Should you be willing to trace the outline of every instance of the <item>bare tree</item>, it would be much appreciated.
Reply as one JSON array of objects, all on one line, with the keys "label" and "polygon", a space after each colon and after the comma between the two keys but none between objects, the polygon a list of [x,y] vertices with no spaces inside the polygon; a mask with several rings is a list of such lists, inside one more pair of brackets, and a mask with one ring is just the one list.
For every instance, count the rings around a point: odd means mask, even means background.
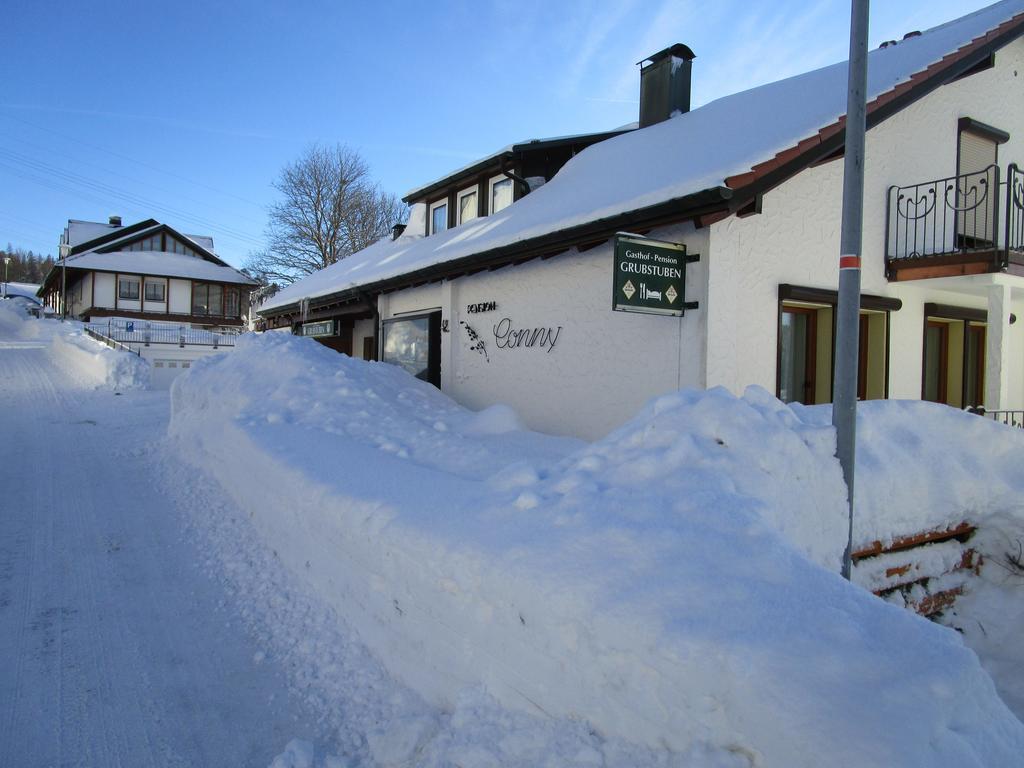
[{"label": "bare tree", "polygon": [[282,169],[280,177],[273,185],[283,197],[270,208],[266,250],[250,254],[245,265],[247,271],[264,283],[287,284],[330,265],[368,246],[390,233],[392,226],[406,217],[406,206],[395,196],[384,192],[371,180],[367,164],[356,151],[339,144],[333,147],[313,145],[296,161]]}]

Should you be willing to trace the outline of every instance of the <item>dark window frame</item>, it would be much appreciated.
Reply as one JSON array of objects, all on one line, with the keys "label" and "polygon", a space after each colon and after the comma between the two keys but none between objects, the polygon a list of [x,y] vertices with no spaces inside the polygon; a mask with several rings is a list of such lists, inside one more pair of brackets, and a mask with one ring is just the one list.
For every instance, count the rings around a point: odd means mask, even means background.
[{"label": "dark window frame", "polygon": [[[210,317],[224,317],[224,287],[222,284],[193,281],[191,293],[191,314],[195,316]],[[220,291],[220,311],[216,312],[210,311],[211,300],[210,299],[214,288]],[[197,299],[201,293],[205,299],[202,306],[202,312],[198,309]]]},{"label": "dark window frame", "polygon": [[425,381],[441,389],[441,309],[427,311],[399,315],[381,321],[381,328],[380,359],[385,362],[384,348],[386,341],[385,329],[389,325],[400,322],[427,319],[428,323],[428,353],[426,375]]},{"label": "dark window frame", "polygon": [[[118,276],[118,299],[134,301],[140,300],[140,280],[137,278],[124,277]],[[134,295],[132,295],[131,286],[134,285]],[[129,289],[126,293],[125,289],[126,284]]]},{"label": "dark window frame", "polygon": [[[825,403],[832,402],[834,387],[838,297],[838,291],[790,284],[780,284],[778,288],[778,302],[776,352],[776,380],[775,397],[781,397],[781,363],[782,315],[784,309],[794,309],[794,304],[815,305],[806,308],[815,311],[827,308],[832,308],[831,349],[829,372],[829,396]],[[885,335],[882,353],[884,367],[882,399],[889,399],[891,367],[890,363],[891,313],[902,309],[902,299],[868,294],[861,294],[859,328],[864,328],[863,323],[870,322],[870,314],[876,313],[885,315]],[[865,362],[871,357],[865,336],[861,335],[858,352],[858,399],[867,395],[867,366]],[[817,386],[816,370],[813,374],[815,391]],[[815,360],[817,359],[816,338],[815,334]]]},{"label": "dark window frame", "polygon": [[[962,323],[963,329],[961,375],[960,404],[951,406],[963,408],[969,405],[983,405],[985,397],[985,373],[987,354],[987,332],[988,319],[986,310],[933,303],[924,303],[924,330],[922,352],[922,372],[921,399],[925,400],[927,365],[927,338],[928,328],[937,325],[945,325],[945,350],[941,362],[944,380],[939,402],[948,403],[948,357],[950,353],[949,327],[955,322]],[[971,333],[980,334],[982,338],[975,370],[970,369],[968,357],[968,337]],[[976,404],[967,403],[969,378],[972,378],[980,403]]]},{"label": "dark window frame", "polygon": [[783,315],[788,314],[807,316],[807,330],[804,354],[805,360],[805,380],[803,384],[803,398],[792,401],[807,404],[814,404],[817,387],[817,315],[820,308],[800,306],[787,306],[780,302],[777,350],[777,367],[776,396],[781,399],[782,369],[782,341]]},{"label": "dark window frame", "polygon": [[[156,281],[146,280],[144,283],[144,300],[147,302],[162,303],[166,303],[167,297],[167,285],[165,281]],[[155,296],[150,296],[150,288],[160,288],[160,294],[159,298]]]}]

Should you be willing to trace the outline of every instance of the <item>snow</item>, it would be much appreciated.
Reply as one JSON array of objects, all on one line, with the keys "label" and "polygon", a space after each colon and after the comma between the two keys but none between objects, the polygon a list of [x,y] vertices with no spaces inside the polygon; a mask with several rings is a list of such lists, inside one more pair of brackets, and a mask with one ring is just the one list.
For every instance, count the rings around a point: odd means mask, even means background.
[{"label": "snow", "polygon": [[[605,766],[609,768],[758,768],[831,765],[885,766],[1010,765],[1024,744],[1024,729],[997,697],[1024,714],[1020,541],[1024,540],[1024,479],[1011,460],[1024,446],[1024,432],[927,403],[879,403],[861,407],[861,536],[871,541],[894,513],[893,533],[967,518],[979,528],[971,543],[986,560],[944,622],[963,634],[929,623],[836,577],[844,497],[826,408],[787,407],[755,388],[739,399],[723,391],[681,392],[658,399],[612,436],[593,444],[529,433],[505,405],[474,414],[394,366],[356,361],[286,333],[244,338],[234,354],[201,362],[173,385],[173,418],[162,392],[92,388],[51,345],[72,343],[76,327],[0,309],[0,463],[5,469],[0,535],[0,655],[13,662],[0,666],[0,764],[249,765],[367,768],[386,766]],[[914,552],[929,569],[951,563],[954,547],[943,544]]]},{"label": "snow", "polygon": [[[833,123],[845,113],[848,65],[844,62],[719,99],[666,121],[595,144],[571,159],[550,182],[498,213],[478,219],[430,237],[421,236],[422,228],[410,225],[398,240],[385,239],[282,290],[263,305],[264,311],[353,288],[663,202],[724,184],[726,178],[746,171]],[[907,81],[913,75],[1024,10],[1024,0],[1006,0],[891,46],[869,52],[868,101]]]},{"label": "snow", "polygon": [[209,236],[193,235],[186,234],[185,236],[196,244],[210,253],[215,254],[213,238]]},{"label": "snow", "polygon": [[103,253],[90,252],[67,258],[67,266],[80,269],[174,277],[250,285],[255,285],[255,282],[233,268],[188,255],[163,252],[125,251],[121,252]]},{"label": "snow", "polygon": [[106,235],[120,228],[106,223],[82,221],[82,220],[68,220],[68,243],[72,248],[82,244]]},{"label": "snow", "polygon": [[55,319],[35,319],[3,302],[0,306],[0,334],[32,347],[46,348],[57,364],[87,386],[116,390],[145,389],[150,385],[150,369],[148,362],[130,352],[112,349],[85,334],[82,324],[75,322],[62,323]]},{"label": "snow", "polygon": [[[966,521],[979,525],[989,518],[1020,517],[1024,502],[1024,471],[1021,464],[1022,431],[945,406],[922,401],[873,401],[858,403],[857,468],[855,539],[862,545],[877,539],[884,543],[922,531],[943,530]],[[805,407],[795,403],[793,409],[802,421],[822,427],[831,422],[830,406]]]},{"label": "snow", "polygon": [[38,302],[37,294],[41,285],[15,282],[6,283],[6,289],[0,287],[0,291],[6,290],[7,295],[18,295],[32,298]]},{"label": "snow", "polygon": [[[202,361],[173,385],[170,431],[182,460],[210,468],[245,520],[209,537],[239,590],[259,594],[264,566],[251,553],[270,552],[279,576],[355,634],[397,681],[414,691],[381,712],[381,732],[339,739],[329,754],[381,764],[537,765],[544,754],[552,765],[923,766],[1013,764],[1024,745],[1024,731],[960,635],[881,600],[836,576],[845,533],[845,494],[826,408],[789,408],[756,387],[739,399],[722,390],[686,391],[659,398],[611,436],[590,445],[521,431],[508,408],[473,414],[397,368],[343,357],[307,339],[270,334],[241,340],[233,355]],[[859,536],[869,541],[967,517],[990,535],[1009,535],[1024,517],[1024,477],[1011,459],[1024,448],[1024,434],[974,416],[923,404],[879,403],[863,410]],[[320,628],[331,619],[282,620],[282,607],[253,608],[253,625],[273,628],[273,646],[288,649],[310,689],[363,691],[346,670],[364,666],[332,651]],[[988,665],[1004,672],[1020,655],[1007,638],[1023,627],[1011,617],[1000,628]],[[999,615],[977,592],[978,611]],[[1020,691],[1012,670],[1002,689]],[[990,603],[1021,598],[1007,590]]]},{"label": "snow", "polygon": [[[169,409],[167,392],[97,390],[62,368],[63,358],[50,354],[45,334],[12,333],[9,318],[0,312],[0,661],[0,765],[21,768],[36,766],[266,766],[292,737],[327,738],[302,698],[290,698],[285,670],[276,664],[253,661],[262,648],[262,637],[249,633],[230,594],[207,571],[192,521],[213,509],[226,518],[239,512],[219,505],[191,471],[163,447]],[[46,330],[51,321],[30,320],[25,323]]]}]

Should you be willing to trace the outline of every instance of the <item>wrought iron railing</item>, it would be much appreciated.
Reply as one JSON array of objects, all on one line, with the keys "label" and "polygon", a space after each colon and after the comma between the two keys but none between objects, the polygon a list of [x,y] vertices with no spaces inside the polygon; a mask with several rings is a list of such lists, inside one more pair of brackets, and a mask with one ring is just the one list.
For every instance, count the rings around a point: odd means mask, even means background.
[{"label": "wrought iron railing", "polygon": [[153,345],[176,345],[180,347],[201,345],[216,348],[234,346],[237,338],[245,329],[225,329],[215,332],[203,329],[190,328],[185,326],[155,325],[142,321],[136,323],[120,321],[109,321],[105,323],[92,323],[86,326],[87,331],[91,330],[110,339],[127,344],[140,345],[147,347]]},{"label": "wrought iron railing", "polygon": [[84,330],[87,335],[96,340],[108,346],[113,349],[124,351],[141,356],[141,352],[133,349],[126,344],[88,326]]},{"label": "wrought iron railing", "polygon": [[1000,201],[1000,168],[994,164],[980,171],[904,187],[891,186],[888,191],[886,248],[885,255],[888,262],[932,256],[991,252],[994,259],[1002,260],[998,245]]},{"label": "wrought iron railing", "polygon": [[1015,163],[1008,165],[1006,183],[1006,224],[1005,245],[1007,250],[1020,252],[1024,251],[1024,174]]},{"label": "wrought iron railing", "polygon": [[1013,427],[1024,428],[1024,410],[987,410],[983,407],[976,407],[968,409],[971,413],[990,418],[1000,423]]}]

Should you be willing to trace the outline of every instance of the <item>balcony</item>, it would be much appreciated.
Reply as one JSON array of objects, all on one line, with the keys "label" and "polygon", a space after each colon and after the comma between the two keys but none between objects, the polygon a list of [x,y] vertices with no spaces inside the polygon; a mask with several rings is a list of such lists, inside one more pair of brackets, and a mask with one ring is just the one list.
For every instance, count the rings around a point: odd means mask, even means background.
[{"label": "balcony", "polygon": [[887,279],[895,281],[1010,271],[1024,276],[1024,174],[1016,164],[1010,164],[1003,175],[998,165],[991,165],[980,171],[904,187],[891,186],[888,190],[885,252]]}]

